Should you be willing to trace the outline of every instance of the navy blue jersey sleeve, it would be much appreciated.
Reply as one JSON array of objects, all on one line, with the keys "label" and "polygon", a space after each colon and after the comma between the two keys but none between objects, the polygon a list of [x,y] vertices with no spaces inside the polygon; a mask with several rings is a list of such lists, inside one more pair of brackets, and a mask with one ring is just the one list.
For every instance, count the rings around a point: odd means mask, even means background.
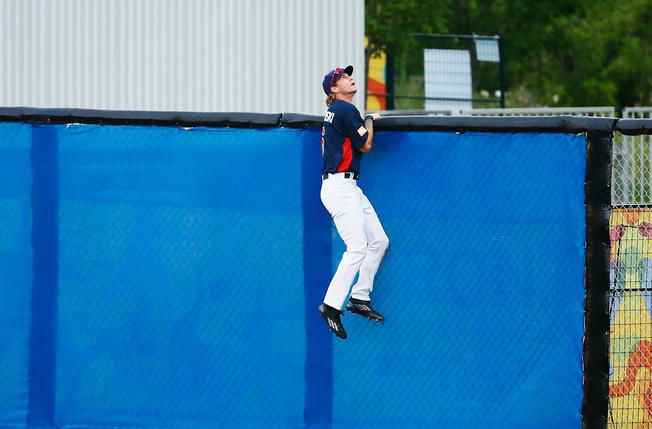
[{"label": "navy blue jersey sleeve", "polygon": [[346,102],[346,110],[341,119],[345,135],[350,139],[353,146],[358,150],[366,143],[368,136],[368,132],[364,126],[364,123],[357,108],[352,104]]}]

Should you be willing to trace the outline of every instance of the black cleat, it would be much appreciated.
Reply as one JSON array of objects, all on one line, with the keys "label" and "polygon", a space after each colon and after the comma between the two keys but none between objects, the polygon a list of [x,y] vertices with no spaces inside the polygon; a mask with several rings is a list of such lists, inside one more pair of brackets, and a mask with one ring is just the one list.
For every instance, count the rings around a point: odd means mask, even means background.
[{"label": "black cleat", "polygon": [[347,335],[343,325],[340,319],[340,315],[345,313],[344,312],[331,307],[325,304],[321,304],[318,308],[321,317],[325,319],[328,325],[330,330],[338,337],[345,339],[347,338]]},{"label": "black cleat", "polygon": [[371,320],[372,319],[376,320],[377,322],[381,322],[385,320],[383,316],[371,307],[371,302],[357,299],[351,297],[346,307],[348,311],[361,315]]}]

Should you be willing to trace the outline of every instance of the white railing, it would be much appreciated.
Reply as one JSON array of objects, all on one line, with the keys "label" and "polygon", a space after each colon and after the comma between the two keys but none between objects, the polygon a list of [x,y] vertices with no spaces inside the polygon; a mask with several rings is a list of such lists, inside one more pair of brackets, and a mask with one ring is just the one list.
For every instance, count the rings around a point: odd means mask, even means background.
[{"label": "white railing", "polygon": [[457,111],[445,110],[425,110],[421,109],[401,110],[386,110],[375,112],[385,116],[406,116],[410,115],[429,116],[531,116],[558,116],[562,115],[600,117],[616,117],[616,109],[612,106],[604,106],[602,107],[557,107],[551,108],[547,107],[533,108],[500,108],[470,109]]},{"label": "white railing", "polygon": [[578,116],[605,117],[616,117],[615,107],[611,106],[604,106],[602,107],[561,107],[513,108],[498,108],[476,109],[462,110],[460,114],[466,116],[559,116],[563,115]]},{"label": "white railing", "polygon": [[622,117],[624,119],[648,119],[652,118],[652,107],[647,106],[645,107],[627,107],[623,108],[623,112]]},{"label": "white railing", "polygon": [[[452,110],[435,110],[413,109],[408,110],[386,110],[374,111],[372,112],[377,113],[383,116],[452,116]],[[367,112],[371,113],[372,111]]]}]

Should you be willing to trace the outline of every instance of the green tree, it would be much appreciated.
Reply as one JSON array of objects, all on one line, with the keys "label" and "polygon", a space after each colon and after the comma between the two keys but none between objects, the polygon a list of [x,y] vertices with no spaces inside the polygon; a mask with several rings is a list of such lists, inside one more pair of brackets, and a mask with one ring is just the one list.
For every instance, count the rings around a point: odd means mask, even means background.
[{"label": "green tree", "polygon": [[652,0],[603,0],[599,2],[584,0],[542,0],[534,2],[519,0],[410,0],[396,4],[385,0],[366,0],[366,29],[370,42],[366,52],[367,59],[378,50],[394,53],[398,61],[408,62],[421,55],[409,32],[502,35],[507,63],[508,104],[524,107],[531,105],[562,105],[566,106],[613,105],[621,107],[631,105],[648,105],[652,103],[652,25]]}]

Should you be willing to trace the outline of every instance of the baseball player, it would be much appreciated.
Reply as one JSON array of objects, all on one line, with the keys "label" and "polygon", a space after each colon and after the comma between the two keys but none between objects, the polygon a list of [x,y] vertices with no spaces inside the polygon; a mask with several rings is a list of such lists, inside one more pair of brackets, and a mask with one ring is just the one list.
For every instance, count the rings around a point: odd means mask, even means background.
[{"label": "baseball player", "polygon": [[346,250],[328,288],[323,303],[318,309],[333,333],[344,340],[347,335],[340,319],[342,308],[357,272],[359,274],[357,283],[352,286],[350,300],[345,307],[349,311],[377,321],[384,321],[384,317],[372,308],[370,299],[374,278],[388,248],[389,240],[372,205],[357,184],[362,154],[371,150],[373,139],[373,120],[380,118],[378,114],[368,115],[363,121],[357,108],[351,102],[357,91],[352,75],[353,66],[338,68],[326,74],[323,81],[323,89],[328,97],[326,103],[329,108],[325,116],[322,131],[322,152],[324,160],[321,194],[321,200],[333,219],[339,234],[346,244]]}]

